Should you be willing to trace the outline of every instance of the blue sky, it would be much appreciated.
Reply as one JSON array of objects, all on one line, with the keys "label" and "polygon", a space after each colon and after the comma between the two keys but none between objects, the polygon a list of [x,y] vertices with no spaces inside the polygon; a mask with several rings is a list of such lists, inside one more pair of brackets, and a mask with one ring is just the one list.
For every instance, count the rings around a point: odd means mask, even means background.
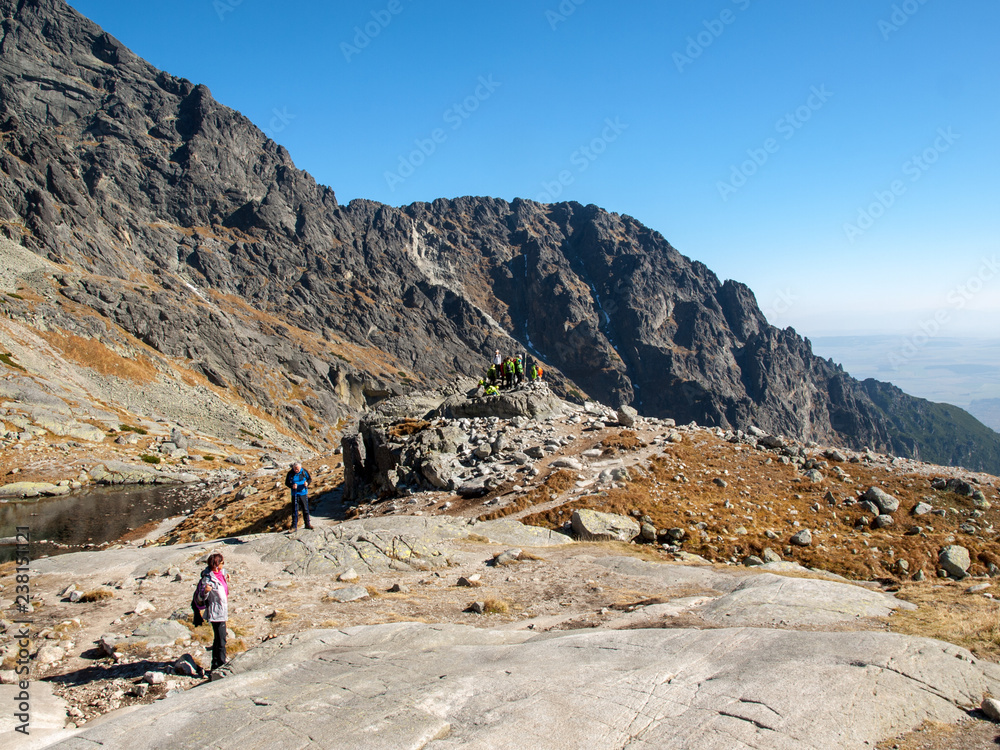
[{"label": "blue sky", "polygon": [[936,324],[936,336],[996,336],[1000,319],[1000,44],[1000,5],[993,0],[813,0],[669,0],[616,3],[606,0],[475,2],[400,0],[276,3],[259,0],[176,0],[170,3],[110,3],[105,0],[70,0],[75,7],[158,67],[208,86],[220,102],[239,110],[289,150],[298,166],[335,190],[341,203],[361,196],[395,205],[465,195],[580,201],[634,216],[719,275],[749,284],[770,321],[809,336],[883,332],[911,337]]}]

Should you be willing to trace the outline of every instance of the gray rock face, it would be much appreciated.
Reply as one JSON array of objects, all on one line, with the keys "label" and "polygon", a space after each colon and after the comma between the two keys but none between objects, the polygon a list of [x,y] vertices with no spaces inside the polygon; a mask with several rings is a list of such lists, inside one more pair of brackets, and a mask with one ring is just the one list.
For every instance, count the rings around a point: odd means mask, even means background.
[{"label": "gray rock face", "polygon": [[90,471],[90,477],[96,484],[118,485],[141,484],[181,484],[198,482],[197,474],[158,471],[146,466],[141,466],[109,461],[96,467]]},{"label": "gray rock face", "polygon": [[[641,386],[645,415],[737,428],[751,425],[802,439],[821,439],[1000,472],[1000,437],[983,427],[964,441],[941,442],[934,427],[954,420],[953,414],[877,381],[857,382],[835,365],[814,355],[807,340],[768,324],[747,286],[720,279],[633,218],[576,203],[542,204],[520,199],[462,198],[395,208],[360,199],[341,207],[333,191],[294,166],[289,153],[240,114],[215,102],[208,88],[157,70],[59,0],[0,0],[6,26],[0,56],[0,118],[5,140],[0,162],[0,205],[8,237],[70,270],[44,271],[60,277],[31,308],[49,324],[88,337],[107,329],[65,309],[63,299],[85,306],[129,334],[114,343],[138,350],[138,342],[186,362],[216,387],[227,389],[300,435],[410,388],[416,380],[439,385],[453,371],[479,379],[489,351],[522,351],[529,340],[544,356],[546,377],[561,394],[577,388],[607,403],[630,404]],[[311,354],[284,328],[218,304],[203,289],[245,303],[314,336],[330,354]],[[276,396],[274,373],[285,373],[312,395]],[[2,309],[14,318],[29,319],[27,303],[5,296]],[[928,425],[918,434],[897,436],[894,423]],[[506,402],[512,411],[533,413],[533,404]],[[390,374],[373,361],[400,363]],[[133,273],[149,277],[150,284],[132,284]],[[476,413],[456,403],[451,413]],[[356,358],[359,346],[376,356]]]},{"label": "gray rock face", "polygon": [[571,520],[572,528],[575,535],[583,541],[630,541],[640,534],[640,524],[634,519],[624,516],[585,509],[574,510]]},{"label": "gray rock face", "polygon": [[915,609],[915,606],[888,595],[845,583],[780,576],[767,573],[750,577],[731,592],[710,602],[699,612],[703,618],[715,624],[731,627],[805,627],[828,626],[851,621],[858,617],[886,617],[895,609]]},{"label": "gray rock face", "polygon": [[[312,632],[275,639],[236,657],[226,669],[228,678],[105,720],[62,746],[72,748],[101,744],[108,747],[176,748],[180,737],[196,738],[200,747],[260,744],[277,747],[474,749],[552,748],[683,747],[692,750],[794,749],[803,747],[848,748],[868,746],[929,721],[955,722],[965,717],[964,708],[979,707],[982,694],[999,689],[997,667],[940,641],[869,632],[820,633],[763,629],[572,631],[534,635],[528,631],[491,631],[462,626],[403,623]],[[310,704],[308,740],[302,741],[302,723],[283,720],[306,701]],[[856,696],[878,694],[877,710],[857,711]]]}]

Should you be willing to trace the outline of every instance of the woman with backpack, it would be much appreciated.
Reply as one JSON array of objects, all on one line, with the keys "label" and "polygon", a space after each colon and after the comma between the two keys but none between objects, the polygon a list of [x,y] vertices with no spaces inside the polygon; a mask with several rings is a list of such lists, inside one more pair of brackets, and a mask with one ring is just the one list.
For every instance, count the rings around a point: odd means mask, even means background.
[{"label": "woman with backpack", "polygon": [[214,636],[211,669],[215,670],[227,662],[226,645],[228,610],[229,577],[223,566],[224,559],[222,553],[212,553],[207,560],[207,566],[202,574],[194,595],[195,615],[195,626],[200,625],[201,616],[199,610],[204,609],[204,620],[211,623]]}]

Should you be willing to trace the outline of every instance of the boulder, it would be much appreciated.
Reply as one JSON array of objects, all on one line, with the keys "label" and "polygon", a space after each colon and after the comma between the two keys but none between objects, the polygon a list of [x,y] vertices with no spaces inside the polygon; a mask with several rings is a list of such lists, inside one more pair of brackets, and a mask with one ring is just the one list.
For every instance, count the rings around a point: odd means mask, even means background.
[{"label": "boulder", "polygon": [[630,541],[640,534],[640,524],[635,520],[629,517],[586,509],[579,509],[574,511],[571,520],[572,531],[581,541]]},{"label": "boulder", "polygon": [[950,545],[940,549],[938,561],[940,568],[944,570],[951,578],[961,579],[966,576],[971,563],[969,552],[966,548],[958,545]]},{"label": "boulder", "polygon": [[808,529],[804,529],[793,535],[790,539],[791,543],[798,546],[809,546],[812,542],[812,534]]},{"label": "boulder", "polygon": [[454,469],[457,458],[456,454],[433,454],[425,460],[421,469],[423,476],[435,487],[439,489],[450,489],[454,484],[456,473]]},{"label": "boulder", "polygon": [[326,595],[327,599],[334,602],[339,602],[343,603],[356,601],[368,598],[370,595],[365,587],[358,585],[353,585],[329,591]]},{"label": "boulder", "polygon": [[899,507],[899,500],[877,487],[871,485],[861,498],[864,500],[873,503],[881,513],[886,514],[894,513]]},{"label": "boulder", "polygon": [[636,409],[627,405],[622,405],[617,411],[617,419],[620,425],[627,427],[634,427],[638,418],[638,413]]},{"label": "boulder", "polygon": [[64,495],[70,492],[70,486],[59,486],[54,484],[42,482],[17,482],[0,486],[0,498],[32,498],[42,496],[51,496]]}]

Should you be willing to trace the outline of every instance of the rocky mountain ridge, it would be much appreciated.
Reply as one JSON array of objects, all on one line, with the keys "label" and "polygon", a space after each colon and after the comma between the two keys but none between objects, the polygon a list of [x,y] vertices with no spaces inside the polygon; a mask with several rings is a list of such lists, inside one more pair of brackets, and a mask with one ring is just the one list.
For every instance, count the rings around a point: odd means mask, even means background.
[{"label": "rocky mountain ridge", "polygon": [[[544,362],[560,394],[635,406],[642,414],[736,429],[747,427],[985,470],[1000,471],[1000,438],[960,410],[913,399],[889,385],[851,379],[840,367],[813,355],[808,340],[768,325],[747,286],[721,281],[702,264],[682,256],[659,234],[630,218],[589,206],[463,197],[396,208],[358,199],[342,207],[332,191],[295,167],[287,152],[241,115],[215,102],[207,88],[157,70],[59,0],[0,0],[3,19],[0,59],[0,229],[10,241],[49,263],[11,280],[0,304],[14,362],[27,359],[31,346],[17,343],[36,331],[64,355],[88,341],[81,371],[104,358],[104,377],[174,394],[156,401],[157,414],[184,415],[186,392],[219,406],[214,429],[231,437],[254,420],[317,450],[337,442],[343,421],[370,403],[420,385],[440,385],[456,375],[478,376],[491,350],[521,351]],[[119,397],[101,403],[146,417],[144,406]]]}]

